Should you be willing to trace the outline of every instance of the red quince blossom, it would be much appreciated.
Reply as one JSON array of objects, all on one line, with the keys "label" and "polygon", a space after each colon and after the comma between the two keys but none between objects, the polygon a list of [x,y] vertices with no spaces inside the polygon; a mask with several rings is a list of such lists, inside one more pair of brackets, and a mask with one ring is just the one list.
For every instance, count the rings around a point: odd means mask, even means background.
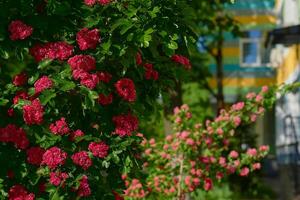
[{"label": "red quince blossom", "polygon": [[36,165],[40,165],[42,161],[43,158],[43,154],[45,153],[45,150],[40,147],[32,147],[26,150],[28,151],[26,151],[27,157],[27,161],[29,164]]},{"label": "red quince blossom", "polygon": [[8,29],[10,33],[10,39],[13,40],[21,40],[25,39],[30,36],[33,32],[33,28],[31,26],[27,25],[21,21],[19,20],[15,20],[11,22],[8,28]]},{"label": "red quince blossom", "polygon": [[34,125],[34,124],[38,125],[42,124],[43,121],[44,109],[39,100],[38,99],[34,99],[31,103],[32,104],[23,106],[23,118],[26,124],[29,125]]},{"label": "red quince blossom", "polygon": [[171,59],[172,61],[182,65],[187,69],[191,69],[191,66],[190,61],[187,57],[180,55],[176,54],[172,56]]},{"label": "red quince blossom", "polygon": [[41,164],[46,165],[52,170],[58,167],[59,165],[63,165],[64,164],[67,157],[67,153],[61,150],[60,148],[56,147],[51,147],[50,149],[46,150],[46,151],[43,155],[43,159]]},{"label": "red quince blossom", "polygon": [[96,62],[95,58],[89,55],[85,55],[79,54],[81,55],[76,55],[72,57],[68,60],[68,64],[69,64],[72,70],[80,69],[87,72],[91,71],[96,69]]},{"label": "red quince blossom", "polygon": [[154,79],[152,80],[157,80],[159,76],[159,75],[157,71],[153,69],[153,64],[147,63],[145,65],[144,63],[145,73],[145,77],[147,80]]},{"label": "red quince blossom", "polygon": [[23,72],[19,74],[17,74],[17,75],[13,77],[13,84],[16,86],[22,86],[26,84],[28,79],[27,74]]},{"label": "red quince blossom", "polygon": [[88,154],[89,153],[85,151],[81,151],[79,152],[78,152],[72,155],[71,158],[76,165],[80,166],[85,170],[86,170],[92,165],[92,161]]},{"label": "red quince blossom", "polygon": [[121,97],[125,100],[129,101],[130,102],[134,102],[136,99],[136,92],[134,83],[131,79],[127,78],[123,78],[121,79],[115,83],[115,87],[118,94]]},{"label": "red quince blossom", "polygon": [[53,81],[47,76],[43,76],[34,83],[35,93],[39,93],[43,91],[52,87],[53,85]]},{"label": "red quince blossom", "polygon": [[75,141],[75,139],[79,137],[83,137],[85,135],[83,131],[78,129],[78,130],[75,131],[70,134],[70,139],[71,141]]},{"label": "red quince blossom", "polygon": [[112,75],[110,73],[106,72],[98,72],[96,73],[99,79],[99,81],[101,81],[105,83],[109,83],[112,78]]},{"label": "red quince blossom", "polygon": [[64,183],[68,177],[69,177],[67,173],[63,172],[52,172],[50,173],[50,177],[49,181],[52,185],[57,186],[58,186]]},{"label": "red quince blossom", "polygon": [[83,28],[78,32],[76,36],[76,40],[79,46],[80,50],[95,49],[97,45],[100,41],[100,36],[99,31],[98,29],[94,29],[90,30],[87,28]]},{"label": "red quince blossom", "polygon": [[80,197],[86,197],[91,195],[91,190],[89,186],[88,179],[88,178],[85,174],[80,181],[80,183],[79,187],[77,191],[77,195]]},{"label": "red quince blossom", "polygon": [[96,4],[96,0],[84,0],[84,3],[88,6],[94,6],[92,5]]},{"label": "red quince blossom", "polygon": [[107,105],[111,104],[113,100],[113,95],[111,94],[107,95],[107,96],[103,94],[99,94],[98,103],[104,106]]},{"label": "red quince blossom", "polygon": [[98,3],[102,5],[106,5],[112,2],[110,1],[112,0],[98,0]]},{"label": "red quince blossom", "polygon": [[138,121],[137,117],[134,116],[130,114],[126,114],[128,115],[121,115],[115,116],[113,117],[113,121],[115,125],[115,130],[114,132],[121,137],[127,136],[131,136],[132,132],[137,130],[138,128]]},{"label": "red quince blossom", "polygon": [[29,141],[25,132],[24,129],[20,128],[13,124],[9,124],[4,128],[0,128],[0,141],[3,142],[11,142],[15,144],[16,148],[22,149],[26,149],[29,145]]},{"label": "red quince blossom", "polygon": [[19,100],[20,99],[27,100],[29,97],[28,93],[23,91],[19,91],[15,94],[17,95],[13,98],[13,104],[17,104]]},{"label": "red quince blossom", "polygon": [[108,155],[109,147],[106,143],[102,142],[91,142],[88,147],[89,151],[93,152],[92,153],[95,157],[104,158]]},{"label": "red quince blossom", "polygon": [[62,118],[51,124],[50,124],[49,128],[53,134],[58,135],[65,135],[69,133],[70,131],[70,129],[67,123],[65,118],[62,117]]},{"label": "red quince blossom", "polygon": [[29,51],[32,56],[34,57],[37,62],[39,62],[44,59],[54,59],[63,60],[61,61],[68,59],[73,53],[74,47],[71,45],[65,42],[60,41],[58,42],[50,42],[43,45],[41,44],[37,44],[31,48],[30,49]]},{"label": "red quince blossom", "polygon": [[35,199],[35,195],[33,193],[29,193],[25,188],[24,186],[18,184],[13,186],[9,189],[8,196],[8,200],[33,200]]}]

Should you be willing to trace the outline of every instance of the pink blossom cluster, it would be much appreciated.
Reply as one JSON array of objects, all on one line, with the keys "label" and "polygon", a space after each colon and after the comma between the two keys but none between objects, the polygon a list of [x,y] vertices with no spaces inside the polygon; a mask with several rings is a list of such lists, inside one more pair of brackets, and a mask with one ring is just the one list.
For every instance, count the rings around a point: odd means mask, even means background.
[{"label": "pink blossom cluster", "polygon": [[97,3],[104,6],[105,5],[109,4],[109,2],[110,4],[112,0],[84,0],[84,3],[88,6],[93,6]]},{"label": "pink blossom cluster", "polygon": [[64,183],[69,176],[67,173],[58,171],[56,172],[50,172],[50,177],[49,181],[52,185],[57,186],[62,185],[60,184],[64,184]]},{"label": "pink blossom cluster", "polygon": [[20,128],[13,124],[8,124],[6,127],[2,128],[0,128],[0,142],[10,143],[10,142],[14,144],[16,147],[17,148],[22,149],[26,149],[29,145],[29,141],[25,132],[24,129]]},{"label": "pink blossom cluster", "polygon": [[127,136],[131,136],[132,132],[136,131],[138,128],[138,121],[137,117],[134,116],[129,113],[126,115],[122,115],[114,116],[113,119],[112,119],[115,125],[115,134],[119,135],[121,137]]},{"label": "pink blossom cluster", "polygon": [[98,29],[94,29],[90,30],[86,28],[83,28],[77,33],[76,38],[78,45],[80,49],[80,50],[95,49],[97,45],[100,41],[100,36],[99,31]]},{"label": "pink blossom cluster", "polygon": [[65,118],[62,117],[62,118],[51,124],[49,128],[52,133],[56,135],[66,135],[66,134],[70,133],[70,129],[67,123]]},{"label": "pink blossom cluster", "polygon": [[40,93],[45,90],[48,89],[50,89],[53,85],[53,81],[47,76],[43,76],[40,78],[34,83],[35,93]]},{"label": "pink blossom cluster", "polygon": [[36,124],[38,125],[42,124],[43,121],[44,109],[39,100],[38,99],[34,99],[31,103],[31,104],[23,106],[23,118],[26,124],[28,125],[32,125]]},{"label": "pink blossom cluster", "polygon": [[30,26],[26,24],[19,20],[13,20],[9,25],[8,29],[10,33],[10,39],[13,40],[23,40],[30,36],[33,32],[33,28]]},{"label": "pink blossom cluster", "polygon": [[13,186],[9,189],[8,196],[8,200],[33,200],[35,199],[35,195],[33,193],[29,193],[25,188],[24,186],[18,184]]}]

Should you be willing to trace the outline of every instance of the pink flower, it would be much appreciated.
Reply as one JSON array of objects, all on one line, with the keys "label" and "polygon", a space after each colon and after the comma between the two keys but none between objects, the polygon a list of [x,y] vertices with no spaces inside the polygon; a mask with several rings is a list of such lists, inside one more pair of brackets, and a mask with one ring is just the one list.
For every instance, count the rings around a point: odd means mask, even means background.
[{"label": "pink flower", "polygon": [[110,73],[106,72],[98,72],[96,73],[99,79],[99,81],[101,81],[105,83],[109,83],[112,77],[112,75]]},{"label": "pink flower", "polygon": [[252,165],[252,169],[255,170],[259,170],[261,168],[261,164],[259,163],[255,163]]},{"label": "pink flower", "polygon": [[137,117],[134,116],[130,114],[126,114],[128,115],[122,115],[114,116],[113,119],[112,119],[115,125],[115,134],[119,135],[120,137],[129,136],[135,131],[138,129],[138,121]]},{"label": "pink flower", "polygon": [[222,128],[218,128],[216,132],[218,133],[216,134],[223,135],[224,132]]},{"label": "pink flower", "polygon": [[80,50],[95,49],[97,45],[100,41],[100,36],[99,31],[98,29],[94,29],[90,30],[86,28],[83,28],[77,33],[76,38],[77,42],[79,46]]},{"label": "pink flower", "polygon": [[89,55],[85,55],[79,54],[81,55],[76,55],[72,57],[68,60],[68,64],[69,64],[72,70],[80,69],[86,72],[97,69],[96,68],[96,62],[95,58]]},{"label": "pink flower", "polygon": [[66,153],[59,148],[57,147],[51,147],[50,149],[46,150],[46,151],[43,155],[42,165],[43,164],[44,164],[48,166],[52,170],[56,168],[60,165],[62,165],[64,164],[67,157],[67,153]]},{"label": "pink flower", "polygon": [[85,86],[90,89],[94,89],[97,85],[99,83],[99,79],[97,75],[95,74],[87,74],[87,76],[85,78],[81,79],[80,84]]},{"label": "pink flower", "polygon": [[232,109],[238,111],[243,109],[245,104],[244,102],[239,102],[237,103],[233,105],[232,104]]},{"label": "pink flower", "polygon": [[229,157],[234,158],[232,159],[238,158],[239,155],[237,151],[232,150],[229,154]]},{"label": "pink flower", "polygon": [[35,93],[39,93],[43,91],[52,87],[53,85],[53,81],[49,78],[47,77],[49,76],[42,76],[41,78],[36,81],[34,85],[35,89]]},{"label": "pink flower", "polygon": [[87,152],[85,151],[81,151],[79,152],[78,152],[72,155],[71,158],[74,163],[75,164],[82,167],[85,171],[86,170],[92,165],[92,161]]},{"label": "pink flower", "polygon": [[39,100],[38,99],[34,99],[31,103],[32,104],[23,106],[23,118],[26,124],[28,125],[32,125],[36,124],[38,125],[42,124],[43,120],[44,109]]},{"label": "pink flower", "polygon": [[252,99],[257,96],[256,95],[254,92],[253,92],[249,93],[246,95],[247,100],[248,99]]},{"label": "pink flower", "polygon": [[176,54],[172,56],[171,59],[173,61],[184,66],[186,69],[191,69],[191,65],[189,59],[181,55]]},{"label": "pink flower", "polygon": [[250,116],[250,121],[253,122],[255,122],[257,118],[257,115],[253,114]]},{"label": "pink flower", "polygon": [[58,135],[65,135],[69,133],[70,131],[69,127],[65,119],[65,118],[62,117],[60,120],[58,120],[55,122],[51,124],[50,124],[49,128],[53,134]]},{"label": "pink flower", "polygon": [[239,126],[241,122],[241,118],[239,116],[235,116],[233,119],[234,124],[235,126]]},{"label": "pink flower", "polygon": [[213,186],[213,183],[211,179],[209,178],[205,178],[204,183],[204,190],[207,191],[211,190]]},{"label": "pink flower", "polygon": [[263,152],[265,152],[269,150],[269,146],[265,145],[263,145],[259,147],[259,150]]},{"label": "pink flower", "polygon": [[110,94],[106,96],[107,95],[101,94],[99,94],[98,103],[104,106],[107,105],[111,104],[113,100],[113,96],[111,92]]},{"label": "pink flower", "polygon": [[67,178],[69,177],[67,173],[63,172],[50,172],[50,183],[55,186],[58,186],[64,183]]},{"label": "pink flower", "polygon": [[223,178],[224,176],[225,175],[221,172],[217,172],[216,174],[216,178],[219,180]]},{"label": "pink flower", "polygon": [[249,169],[248,167],[243,167],[245,168],[242,168],[240,172],[240,176],[247,176],[248,175],[250,170]]},{"label": "pink flower", "polygon": [[95,157],[104,158],[108,155],[109,147],[106,143],[102,142],[91,142],[88,147],[88,148],[92,153]]},{"label": "pink flower", "polygon": [[191,185],[191,176],[186,176],[184,180],[184,181],[187,186]]},{"label": "pink flower", "polygon": [[10,39],[13,40],[21,40],[25,39],[30,36],[33,32],[33,28],[31,26],[27,25],[21,21],[19,20],[14,20],[16,21],[12,21],[9,26],[8,29],[10,33]]},{"label": "pink flower", "polygon": [[134,102],[136,99],[136,93],[135,86],[132,80],[127,78],[123,78],[121,79],[115,83],[115,87],[118,94],[121,97],[125,100],[130,102]]},{"label": "pink flower", "polygon": [[263,93],[267,93],[269,89],[268,86],[263,86],[261,92]]},{"label": "pink flower", "polygon": [[256,102],[261,102],[263,98],[262,96],[258,94],[255,99]]},{"label": "pink flower", "polygon": [[227,166],[226,165],[226,158],[224,157],[220,157],[219,160],[219,165],[223,167]]},{"label": "pink flower", "polygon": [[78,129],[78,130],[75,131],[70,134],[70,140],[73,141],[77,138],[79,137],[83,137],[85,135],[84,132]]},{"label": "pink flower", "polygon": [[190,138],[189,138],[186,140],[186,144],[192,146],[195,144],[194,140]]},{"label": "pink flower", "polygon": [[39,166],[41,164],[43,157],[44,152],[45,154],[45,150],[39,147],[33,147],[29,148],[26,152],[27,156],[27,162],[33,165],[35,165]]},{"label": "pink flower", "polygon": [[257,155],[257,150],[255,148],[251,148],[247,150],[247,153],[248,155],[253,157]]},{"label": "pink flower", "polygon": [[88,6],[94,6],[92,5],[96,4],[96,0],[84,0],[84,3]]},{"label": "pink flower", "polygon": [[22,86],[26,84],[28,79],[27,74],[23,72],[24,73],[17,74],[19,75],[14,76],[13,80],[13,84],[16,86]]},{"label": "pink flower", "polygon": [[86,197],[91,195],[91,189],[90,189],[87,176],[84,175],[80,181],[80,183],[79,187],[77,191],[77,195],[80,197]]},{"label": "pink flower", "polygon": [[33,200],[35,199],[35,195],[32,193],[30,193],[21,185],[18,184],[13,186],[9,189],[8,196],[8,200]]}]

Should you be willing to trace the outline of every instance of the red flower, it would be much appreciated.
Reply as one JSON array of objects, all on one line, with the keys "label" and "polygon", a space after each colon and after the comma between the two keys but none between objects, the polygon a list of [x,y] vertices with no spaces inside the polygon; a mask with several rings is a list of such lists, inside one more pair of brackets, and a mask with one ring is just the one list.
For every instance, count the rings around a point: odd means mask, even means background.
[{"label": "red flower", "polygon": [[137,130],[138,128],[138,121],[137,117],[130,115],[132,114],[128,114],[126,115],[121,115],[113,117],[113,121],[115,125],[115,134],[119,135],[120,137],[129,136],[133,133],[132,132]]},{"label": "red flower", "polygon": [[95,74],[86,74],[86,78],[85,76],[82,80],[81,78],[80,84],[85,86],[90,89],[94,89],[97,85],[99,83],[99,79],[97,75]]},{"label": "red flower", "polygon": [[49,78],[46,76],[42,76],[41,78],[36,81],[34,85],[35,89],[35,93],[39,93],[43,91],[52,87],[53,85],[53,81]]},{"label": "red flower", "polygon": [[138,65],[142,65],[142,61],[143,62],[141,54],[138,52],[136,55],[136,59],[135,57],[136,61],[137,66]]},{"label": "red flower", "polygon": [[184,56],[176,54],[172,56],[171,59],[173,61],[179,64],[184,65],[185,68],[187,69],[191,69],[191,65],[189,59]]},{"label": "red flower", "polygon": [[84,175],[80,181],[80,183],[79,187],[77,191],[77,195],[80,197],[86,197],[91,195],[91,189],[90,189],[87,176]]},{"label": "red flower", "polygon": [[75,80],[81,80],[87,78],[89,75],[89,73],[81,69],[75,69],[74,71],[73,69],[72,75]]},{"label": "red flower", "polygon": [[113,99],[113,95],[111,94],[107,95],[107,96],[103,94],[99,94],[99,96],[98,100],[99,104],[104,105],[108,105],[112,103]]},{"label": "red flower", "polygon": [[97,72],[97,75],[99,79],[99,81],[101,81],[105,83],[109,83],[112,77],[112,75],[110,73],[106,72]]},{"label": "red flower", "polygon": [[73,54],[73,51],[74,47],[68,43],[59,41],[60,42],[51,42],[47,43],[44,45],[38,44],[29,49],[31,55],[34,57],[37,62],[47,58],[50,59],[66,60],[68,58]]},{"label": "red flower", "polygon": [[27,25],[21,21],[19,20],[14,20],[16,21],[12,21],[9,26],[8,29],[10,33],[10,39],[13,40],[22,40],[28,37],[32,34],[33,30],[33,28],[31,26]]},{"label": "red flower", "polygon": [[17,74],[19,75],[14,76],[13,80],[13,84],[16,86],[22,86],[27,83],[28,78],[26,73],[22,72],[24,73]]},{"label": "red flower", "polygon": [[120,79],[117,83],[116,81],[115,85],[117,92],[121,98],[122,97],[125,100],[132,102],[136,100],[136,93],[135,86],[132,80],[127,78],[122,78],[124,79]]},{"label": "red flower", "polygon": [[100,41],[100,36],[99,31],[98,29],[94,29],[90,30],[86,28],[83,28],[77,33],[76,38],[77,42],[79,46],[80,50],[95,49],[97,45]]},{"label": "red flower", "polygon": [[78,152],[72,155],[71,158],[76,165],[80,166],[85,170],[86,170],[92,165],[92,161],[89,156],[87,152],[85,151],[80,151],[82,152]]},{"label": "red flower", "polygon": [[88,72],[92,70],[96,69],[96,62],[95,58],[89,55],[75,55],[68,60],[68,64],[70,65],[72,70],[79,69],[80,69],[84,71]]},{"label": "red flower", "polygon": [[154,79],[152,80],[157,80],[159,76],[158,72],[157,71],[153,69],[153,64],[147,63],[143,65],[145,66],[144,67],[146,71],[145,72],[145,77],[147,80]]},{"label": "red flower", "polygon": [[34,99],[31,103],[32,104],[23,106],[23,118],[26,124],[28,125],[32,125],[36,124],[38,125],[42,124],[43,120],[44,109],[39,100],[38,99]]},{"label": "red flower", "polygon": [[9,124],[4,128],[0,128],[0,141],[3,142],[11,142],[15,144],[16,148],[22,149],[26,149],[29,145],[29,141],[24,130],[21,128],[20,128],[13,124]]},{"label": "red flower", "polygon": [[120,196],[117,192],[113,191],[112,192],[115,198],[115,200],[124,200],[124,198]]},{"label": "red flower", "polygon": [[58,135],[65,135],[69,133],[70,131],[69,127],[65,119],[65,118],[62,117],[61,119],[56,121],[57,122],[52,123],[49,128],[53,134]]},{"label": "red flower", "polygon": [[33,193],[29,193],[22,185],[15,185],[11,187],[8,193],[8,200],[33,200],[35,199],[35,195]]},{"label": "red flower", "polygon": [[211,179],[209,178],[205,178],[204,183],[204,189],[207,191],[211,190],[213,186],[213,183]]},{"label": "red flower", "polygon": [[107,5],[108,4],[112,1],[110,0],[98,0],[99,4],[103,5]]},{"label": "red flower", "polygon": [[108,145],[103,142],[91,142],[88,147],[88,148],[92,153],[95,157],[104,158],[108,155],[109,147]]},{"label": "red flower", "polygon": [[33,165],[40,165],[42,161],[43,157],[43,155],[45,152],[45,150],[39,147],[32,147],[30,148],[26,151],[27,155],[27,162]]},{"label": "red flower", "polygon": [[13,98],[13,104],[17,104],[20,98],[21,99],[27,100],[29,97],[27,93],[23,91],[19,91],[15,94],[17,95]]},{"label": "red flower", "polygon": [[58,167],[59,165],[63,165],[64,164],[67,157],[67,153],[66,153],[59,148],[57,147],[52,147],[46,151],[43,155],[43,157],[42,164],[43,164],[47,165],[50,169],[54,169]]},{"label": "red flower", "polygon": [[79,137],[83,137],[85,135],[84,132],[78,129],[78,130],[75,131],[71,133],[70,138],[71,141],[75,141],[74,140]]},{"label": "red flower", "polygon": [[96,2],[96,0],[84,0],[84,3],[88,6],[93,6]]},{"label": "red flower", "polygon": [[67,173],[63,172],[51,172],[50,175],[50,180],[49,180],[52,185],[57,186],[61,185],[61,183],[63,184],[68,177],[69,177]]}]

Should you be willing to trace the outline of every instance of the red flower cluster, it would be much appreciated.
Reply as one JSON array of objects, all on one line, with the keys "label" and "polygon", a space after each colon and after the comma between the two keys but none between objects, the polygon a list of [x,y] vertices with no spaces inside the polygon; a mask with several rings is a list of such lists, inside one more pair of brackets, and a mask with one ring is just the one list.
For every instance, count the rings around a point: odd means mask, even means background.
[{"label": "red flower cluster", "polygon": [[52,87],[53,85],[53,81],[47,76],[42,76],[41,78],[36,81],[34,85],[35,89],[35,92],[36,94],[41,92]]},{"label": "red flower cluster", "polygon": [[15,185],[11,187],[8,193],[8,200],[33,200],[35,199],[35,195],[33,193],[29,193],[22,185]]},{"label": "red flower cluster", "polygon": [[99,94],[98,103],[104,106],[107,105],[111,104],[113,100],[113,95],[111,94],[107,95],[107,96],[103,94]]},{"label": "red flower cluster", "polygon": [[78,129],[78,130],[75,131],[70,134],[70,140],[73,141],[74,141],[76,138],[81,137],[85,135],[84,132]]},{"label": "red flower cluster", "polygon": [[101,5],[106,5],[110,3],[112,1],[110,0],[84,0],[84,3],[88,6],[92,6],[96,4],[97,2]]},{"label": "red flower cluster", "polygon": [[134,83],[131,79],[127,78],[123,78],[121,79],[115,83],[115,86],[116,90],[120,97],[121,97],[125,100],[132,102],[136,100],[136,92]]},{"label": "red flower cluster", "polygon": [[64,164],[67,157],[67,153],[66,153],[59,148],[57,147],[52,147],[46,151],[43,155],[43,159],[41,164],[47,165],[50,169],[54,169],[58,167],[59,165],[63,165]]},{"label": "red flower cluster", "polygon": [[184,65],[185,68],[187,69],[191,69],[191,67],[190,60],[184,56],[176,54],[172,56],[171,59],[173,61],[179,64]]},{"label": "red flower cluster", "polygon": [[100,37],[99,30],[97,29],[90,30],[86,28],[83,28],[77,33],[76,38],[77,42],[79,46],[80,50],[95,49],[97,45],[100,41]]},{"label": "red flower cluster", "polygon": [[112,119],[115,125],[115,134],[119,135],[120,137],[129,136],[133,133],[132,132],[137,130],[138,128],[138,121],[137,117],[134,116],[130,114],[126,114],[128,115],[122,115],[114,116],[113,119]]},{"label": "red flower cluster", "polygon": [[97,85],[99,83],[99,79],[97,75],[95,74],[90,74],[86,72],[84,72],[81,74],[83,77],[80,82],[80,84],[85,86],[90,89],[94,89]]},{"label": "red flower cluster", "polygon": [[82,152],[78,152],[72,155],[71,158],[76,165],[80,166],[85,170],[86,170],[92,165],[92,161],[91,159],[86,151],[80,151]]},{"label": "red flower cluster", "polygon": [[69,133],[70,131],[69,127],[65,119],[65,118],[62,117],[60,120],[58,120],[55,122],[51,124],[50,124],[49,128],[53,134],[58,135],[65,135]]},{"label": "red flower cluster", "polygon": [[57,186],[58,186],[64,183],[67,178],[69,177],[67,173],[63,172],[51,172],[50,175],[50,179],[49,181],[52,185]]},{"label": "red flower cluster", "polygon": [[112,75],[110,73],[106,72],[98,72],[96,73],[99,79],[99,81],[101,81],[105,83],[109,83],[112,78]]},{"label": "red flower cluster", "polygon": [[50,42],[43,45],[39,44],[36,45],[31,48],[30,49],[30,53],[35,59],[38,62],[44,59],[52,59],[65,60],[69,58],[73,53],[73,49],[75,48],[71,45],[65,42],[60,42]]},{"label": "red flower cluster", "polygon": [[39,147],[33,147],[29,148],[26,152],[27,156],[27,162],[33,165],[40,165],[42,161],[43,157],[43,155],[45,152],[45,150]]},{"label": "red flower cluster", "polygon": [[142,65],[143,62],[141,53],[138,52],[136,55],[136,59],[135,57],[136,61],[137,66],[138,65]]},{"label": "red flower cluster", "polygon": [[91,195],[91,189],[90,189],[87,176],[84,175],[80,181],[80,183],[79,187],[77,191],[77,195],[80,197],[86,197]]},{"label": "red flower cluster", "polygon": [[15,94],[17,95],[13,98],[13,104],[17,104],[20,98],[21,99],[27,100],[29,97],[27,93],[23,91],[19,91]]},{"label": "red flower cluster", "polygon": [[11,142],[15,144],[16,148],[22,149],[26,149],[29,145],[29,141],[24,130],[21,128],[20,128],[13,124],[9,124],[4,128],[0,128],[0,141],[3,142]]},{"label": "red flower cluster", "polygon": [[92,153],[95,157],[104,158],[108,155],[109,147],[106,143],[102,142],[91,142],[88,147],[89,151],[93,152]]},{"label": "red flower cluster", "polygon": [[69,64],[72,70],[76,70],[80,69],[86,72],[97,69],[96,68],[96,62],[95,58],[89,55],[85,55],[79,54],[81,55],[76,55],[72,57],[68,60],[68,64]]},{"label": "red flower cluster", "polygon": [[27,25],[21,21],[19,20],[14,20],[16,21],[12,21],[9,26],[8,29],[10,33],[10,39],[13,40],[22,40],[30,36],[33,32],[33,28],[31,26]]},{"label": "red flower cluster", "polygon": [[44,109],[39,100],[38,99],[34,99],[31,103],[32,104],[23,106],[23,118],[26,124],[28,125],[32,125],[36,124],[38,125],[42,124],[43,120]]},{"label": "red flower cluster", "polygon": [[19,75],[14,76],[13,80],[13,84],[16,86],[22,86],[27,83],[28,78],[26,73],[22,72],[24,73],[17,74]]},{"label": "red flower cluster", "polygon": [[153,69],[153,64],[147,63],[145,65],[144,63],[145,73],[145,77],[147,80],[154,79],[152,80],[157,80],[159,76],[159,75],[157,71]]}]

